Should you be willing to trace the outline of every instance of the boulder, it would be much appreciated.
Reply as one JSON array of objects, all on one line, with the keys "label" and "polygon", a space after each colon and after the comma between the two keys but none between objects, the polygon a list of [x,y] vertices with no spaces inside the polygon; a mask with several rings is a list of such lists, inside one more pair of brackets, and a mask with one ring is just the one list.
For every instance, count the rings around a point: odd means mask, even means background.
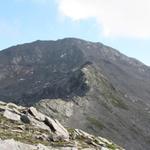
[{"label": "boulder", "polygon": [[26,124],[30,124],[30,120],[28,116],[26,115],[21,115],[20,120],[24,123]]},{"label": "boulder", "polygon": [[5,102],[1,101],[0,100],[0,105],[6,106],[5,105],[7,104]]},{"label": "boulder", "polygon": [[15,105],[17,104],[12,103],[8,103],[7,106],[9,108],[14,108],[19,109],[19,106]]},{"label": "boulder", "polygon": [[36,108],[32,107],[30,107],[28,111],[33,117],[34,115],[34,118],[40,121],[44,121],[45,119],[45,115],[44,115],[36,110]]},{"label": "boulder", "polygon": [[8,119],[16,121],[20,121],[20,115],[17,114],[6,109],[3,114],[3,116],[7,118]]},{"label": "boulder", "polygon": [[28,116],[30,121],[31,125],[35,126],[36,128],[40,128],[45,130],[49,130],[47,131],[51,132],[51,130],[49,126],[45,124],[45,122],[37,120],[31,116],[30,115]]},{"label": "boulder", "polygon": [[34,136],[35,138],[40,140],[43,141],[49,141],[50,139],[50,137],[46,134],[45,133],[38,135]]},{"label": "boulder", "polygon": [[111,150],[105,147],[102,147],[101,150]]},{"label": "boulder", "polygon": [[38,146],[34,145],[31,145],[23,143],[13,140],[15,139],[10,139],[8,140],[0,140],[0,150],[79,150],[75,147],[55,147],[45,146],[41,144],[36,145]]},{"label": "boulder", "polygon": [[94,136],[89,134],[90,133],[87,133],[79,129],[75,129],[75,133],[76,135],[75,136],[83,137],[89,139],[93,140]]},{"label": "boulder", "polygon": [[49,150],[51,149],[41,144],[38,144],[36,150]]},{"label": "boulder", "polygon": [[5,141],[1,140],[0,141],[0,149],[3,150],[33,150],[37,147],[30,145],[19,142],[14,141],[16,140],[10,139],[8,140],[3,140]]},{"label": "boulder", "polygon": [[45,124],[49,126],[53,133],[55,133],[53,136],[53,140],[56,141],[61,141],[59,140],[64,141],[69,141],[69,134],[67,130],[59,123],[60,122],[55,119],[56,120],[54,120],[48,117],[46,117],[45,120]]}]

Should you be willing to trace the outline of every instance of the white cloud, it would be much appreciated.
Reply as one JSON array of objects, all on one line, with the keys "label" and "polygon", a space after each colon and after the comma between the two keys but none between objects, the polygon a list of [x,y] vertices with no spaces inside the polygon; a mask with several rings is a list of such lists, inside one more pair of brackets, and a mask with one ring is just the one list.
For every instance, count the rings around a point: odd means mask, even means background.
[{"label": "white cloud", "polygon": [[83,20],[91,18],[95,18],[97,22],[100,26],[102,29],[104,36],[113,37],[128,37],[145,38],[149,38],[150,36],[150,0],[57,0],[58,4],[59,10],[64,16],[69,17],[74,21]]}]

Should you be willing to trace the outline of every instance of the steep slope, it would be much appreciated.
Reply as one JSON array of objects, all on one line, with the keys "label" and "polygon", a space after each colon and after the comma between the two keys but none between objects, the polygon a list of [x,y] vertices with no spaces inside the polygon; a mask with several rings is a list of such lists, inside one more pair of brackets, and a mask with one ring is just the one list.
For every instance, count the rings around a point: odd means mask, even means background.
[{"label": "steep slope", "polygon": [[79,128],[94,134],[100,135],[113,140],[127,149],[134,150],[147,150],[150,145],[149,139],[150,135],[150,130],[149,125],[150,121],[149,117],[150,103],[150,68],[136,60],[128,57],[111,48],[99,43],[94,43],[72,38],[62,39],[64,40],[50,41],[38,41],[9,48],[0,52],[0,99],[17,103],[24,105],[34,105],[42,112],[48,115],[58,117],[62,124],[76,128]]},{"label": "steep slope", "polygon": [[128,149],[132,150],[137,149],[142,150],[143,148],[148,149],[149,145],[149,133],[146,131],[149,131],[149,113],[145,110],[146,106],[143,102],[132,102],[132,99],[127,99],[122,92],[116,89],[113,85],[109,83],[108,79],[101,74],[98,69],[90,65],[82,69],[85,76],[87,85],[90,86],[90,90],[83,97],[77,96],[72,98],[70,102],[66,102],[60,99],[54,99],[48,100],[50,99],[40,101],[36,106],[39,110],[48,115],[55,116],[65,125],[76,127],[80,128],[96,135],[100,134],[110,139],[115,139],[116,142],[124,146]]}]

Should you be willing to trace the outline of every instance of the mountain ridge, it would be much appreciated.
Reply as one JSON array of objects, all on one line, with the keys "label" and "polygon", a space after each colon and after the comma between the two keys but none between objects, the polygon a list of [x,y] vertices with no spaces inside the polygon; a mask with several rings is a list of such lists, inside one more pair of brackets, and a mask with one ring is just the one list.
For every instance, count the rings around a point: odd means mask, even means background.
[{"label": "mountain ridge", "polygon": [[17,44],[14,46],[10,46],[6,48],[0,50],[1,51],[2,51],[12,48],[16,48],[16,47],[25,45],[29,44],[33,44],[40,43],[41,41],[41,43],[56,42],[64,40],[68,40],[79,41],[91,43],[95,44],[99,44],[107,47],[111,49],[112,51],[112,49],[119,54],[126,56],[124,57],[128,57],[128,58],[133,60],[139,64],[149,67],[150,67],[150,66],[145,64],[145,63],[141,61],[136,58],[129,56],[128,56],[125,54],[119,51],[114,48],[110,47],[112,46],[107,46],[107,45],[97,41],[93,42],[89,40],[87,40],[89,41],[78,38],[72,37],[68,37],[66,38],[54,40],[37,40],[30,42],[26,42],[21,44]]},{"label": "mountain ridge", "polygon": [[54,116],[59,119],[63,125],[81,129],[94,134],[99,134],[107,138],[113,138],[116,143],[128,149],[132,150],[148,149],[149,145],[149,125],[150,121],[149,117],[150,103],[149,98],[150,100],[150,68],[137,60],[126,56],[112,48],[96,42],[91,42],[73,38],[67,38],[62,40],[52,41],[38,41],[9,48],[0,52],[0,99],[9,102],[14,102],[21,105],[30,106],[34,105],[40,111],[50,116]]}]

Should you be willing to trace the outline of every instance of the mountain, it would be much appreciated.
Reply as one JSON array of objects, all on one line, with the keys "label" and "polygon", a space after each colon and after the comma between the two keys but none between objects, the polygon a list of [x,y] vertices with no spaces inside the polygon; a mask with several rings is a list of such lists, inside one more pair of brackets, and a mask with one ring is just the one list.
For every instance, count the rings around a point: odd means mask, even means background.
[{"label": "mountain", "polygon": [[124,149],[120,147],[108,140],[101,137],[96,137],[85,132],[81,130],[77,129],[68,128],[68,129],[64,128],[56,119],[53,119],[37,111],[36,108],[32,107],[28,108],[26,107],[18,106],[12,103],[5,103],[1,101],[0,102],[0,139],[0,148],[3,150],[36,150],[80,150],[78,149],[87,150],[122,150]]},{"label": "mountain", "polygon": [[150,127],[149,129],[150,119],[150,68],[137,60],[126,56],[114,49],[100,43],[96,43],[73,38],[67,38],[62,40],[52,41],[37,41],[30,43],[14,46],[0,52],[0,99],[6,102],[14,102],[14,103],[26,106],[34,106],[41,112],[49,116],[58,118],[61,123],[66,126],[75,128],[79,128],[92,134],[99,135],[112,140],[116,143],[129,150],[145,150],[149,149],[150,143]]}]

